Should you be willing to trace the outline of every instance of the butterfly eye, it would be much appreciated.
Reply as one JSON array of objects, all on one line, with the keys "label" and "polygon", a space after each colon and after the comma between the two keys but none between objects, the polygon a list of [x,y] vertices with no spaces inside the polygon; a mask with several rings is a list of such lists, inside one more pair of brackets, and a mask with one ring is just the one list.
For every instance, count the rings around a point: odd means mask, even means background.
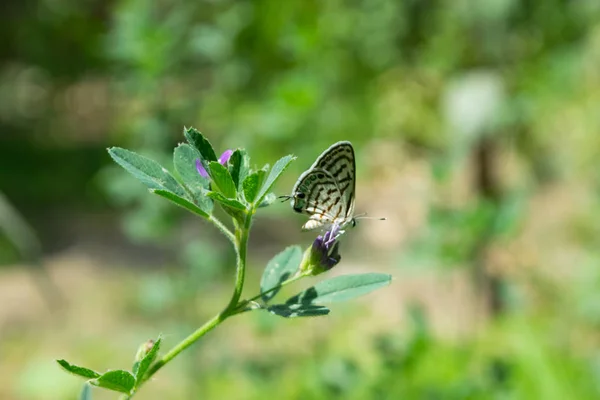
[{"label": "butterfly eye", "polygon": [[298,193],[297,196],[297,198],[302,199],[306,198],[305,197],[305,194],[303,193]]}]

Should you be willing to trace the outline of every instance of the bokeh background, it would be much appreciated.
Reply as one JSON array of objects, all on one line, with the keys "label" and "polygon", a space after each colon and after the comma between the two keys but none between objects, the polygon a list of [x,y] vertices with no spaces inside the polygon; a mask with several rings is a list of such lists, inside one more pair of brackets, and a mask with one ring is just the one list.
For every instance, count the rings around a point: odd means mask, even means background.
[{"label": "bokeh background", "polygon": [[[328,275],[370,271],[393,273],[393,285],[348,304],[335,305],[329,317],[289,320],[255,312],[231,319],[165,368],[139,394],[140,399],[582,399],[600,398],[600,29],[600,3],[596,0],[326,0],[195,0],[147,1],[137,0],[26,0],[2,2],[0,12],[0,399],[76,399],[83,382],[61,371],[53,359],[62,358],[99,370],[129,368],[138,345],[162,332],[166,350],[223,307],[230,294],[234,272],[232,251],[214,228],[153,195],[110,160],[105,148],[119,145],[156,159],[171,169],[172,148],[183,139],[183,126],[194,126],[207,135],[218,151],[244,146],[259,167],[289,153],[299,156],[274,189],[287,195],[299,174],[333,141],[352,140],[357,154],[357,211],[387,217],[387,221],[363,221],[343,238],[341,263]],[[289,244],[309,245],[315,236],[298,232],[305,218],[293,213],[288,204],[276,204],[259,213],[252,234],[246,295],[255,295],[265,261]],[[94,390],[95,399],[114,399],[114,393]],[[289,293],[307,286],[302,282]]]}]

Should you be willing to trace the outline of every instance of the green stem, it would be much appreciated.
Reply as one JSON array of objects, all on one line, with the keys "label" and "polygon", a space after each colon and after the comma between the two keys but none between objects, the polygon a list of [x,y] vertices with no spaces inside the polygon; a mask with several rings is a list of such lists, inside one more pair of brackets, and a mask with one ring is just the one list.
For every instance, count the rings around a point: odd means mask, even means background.
[{"label": "green stem", "polygon": [[184,350],[190,346],[200,338],[213,329],[226,319],[229,315],[223,313],[219,313],[212,318],[181,342],[174,347],[159,360],[155,363],[152,366],[148,371],[144,379],[144,383],[161,368],[169,362]]},{"label": "green stem", "polygon": [[211,215],[208,219],[211,222],[221,231],[234,246],[236,246],[236,239],[234,234],[218,219]]},{"label": "green stem", "polygon": [[237,265],[235,287],[234,292],[230,301],[226,308],[220,313],[216,315],[166,353],[163,357],[151,366],[143,380],[145,382],[165,365],[173,359],[180,353],[190,346],[229,317],[236,314],[238,304],[243,288],[245,276],[247,248],[247,244],[249,236],[252,214],[248,214],[245,219],[243,228],[238,229],[235,236],[217,219],[211,216],[210,220],[223,232],[234,245],[237,256]]},{"label": "green stem", "polygon": [[244,221],[244,226],[238,230],[239,235],[236,235],[236,242],[237,262],[235,288],[234,292],[230,301],[224,312],[225,313],[233,312],[237,308],[242,292],[245,278],[247,247],[252,217],[252,214],[247,214]]},{"label": "green stem", "polygon": [[280,289],[305,277],[310,276],[310,272],[306,272],[297,274],[293,277],[265,291],[260,293],[253,297],[243,301],[239,303],[237,308],[235,312],[236,314],[244,312],[244,308],[247,304],[256,300],[260,298],[264,295]]}]

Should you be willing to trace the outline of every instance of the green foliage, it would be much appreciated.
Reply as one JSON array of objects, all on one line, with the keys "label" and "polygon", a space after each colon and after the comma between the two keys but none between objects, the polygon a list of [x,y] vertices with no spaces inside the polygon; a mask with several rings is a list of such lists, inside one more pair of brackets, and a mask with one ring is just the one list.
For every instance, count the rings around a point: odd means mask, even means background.
[{"label": "green foliage", "polygon": [[390,275],[374,273],[365,273],[367,274],[345,275],[332,278],[322,281],[287,300],[285,304],[316,304],[349,300],[366,294],[379,288],[389,285],[392,279]]},{"label": "green foliage", "polygon": [[111,157],[120,165],[150,189],[170,191],[180,197],[186,197],[184,189],[170,173],[166,169],[156,162],[148,158],[139,155],[131,151],[114,147],[107,150]]},{"label": "green foliage", "polygon": [[218,161],[217,157],[213,148],[209,141],[203,136],[200,132],[193,128],[184,129],[184,134],[186,139],[200,154],[200,159],[202,164],[207,172],[210,172],[209,163],[213,161]]},{"label": "green foliage", "polygon": [[152,346],[144,355],[141,360],[135,362],[133,366],[132,371],[135,377],[136,386],[140,384],[143,379],[145,374],[151,365],[155,360],[158,354],[160,347],[162,338],[159,336]]},{"label": "green foliage", "polygon": [[245,199],[249,203],[254,203],[259,190],[267,173],[263,170],[259,170],[254,172],[247,176],[243,183],[243,191]]},{"label": "green foliage", "polygon": [[[115,161],[148,187],[154,193],[205,219],[216,227],[229,239],[236,253],[236,280],[232,297],[225,309],[197,329],[159,360],[156,360],[161,342],[160,336],[155,343],[148,342],[140,347],[131,372],[120,370],[109,371],[101,375],[89,369],[74,366],[63,360],[57,361],[61,366],[71,372],[89,379],[92,385],[127,394],[130,398],[150,377],[171,360],[225,320],[243,312],[261,309],[285,318],[320,316],[329,314],[329,308],[311,303],[347,300],[364,294],[390,283],[391,276],[379,274],[347,275],[324,281],[289,299],[287,303],[268,306],[257,302],[260,298],[265,303],[272,299],[282,287],[310,275],[299,270],[303,254],[300,246],[290,246],[278,254],[267,264],[260,283],[261,292],[250,299],[241,299],[245,277],[247,246],[253,217],[258,208],[268,207],[277,197],[270,192],[277,180],[295,157],[288,155],[278,160],[267,175],[268,166],[256,172],[250,170],[250,159],[245,151],[239,149],[233,152],[226,166],[217,161],[212,145],[196,129],[185,129],[185,136],[194,147],[180,145],[175,149],[173,160],[176,169],[185,186],[181,186],[170,173],[156,162],[123,149],[112,148],[108,151]],[[207,203],[204,196],[218,203],[232,219],[234,233],[215,216],[202,209]],[[210,178],[206,183],[194,169],[198,155]],[[312,251],[313,245],[306,251]]]},{"label": "green foliage", "polygon": [[274,165],[256,197],[256,201],[255,202],[260,204],[271,189],[273,185],[283,172],[296,157],[289,155],[283,157],[277,161]]},{"label": "green foliage", "polygon": [[86,368],[73,365],[69,363],[66,360],[62,359],[61,360],[57,360],[58,364],[67,371],[74,374],[82,377],[91,379],[96,378],[100,376],[100,374],[92,370]]},{"label": "green foliage", "polygon": [[283,317],[287,318],[304,317],[308,317],[321,316],[329,314],[330,310],[324,306],[320,306],[308,304],[279,304],[275,305],[272,305],[266,308],[271,313]]},{"label": "green foliage", "polygon": [[229,160],[230,167],[229,171],[233,180],[235,188],[239,192],[241,192],[244,181],[248,175],[250,170],[249,157],[246,151],[242,149],[236,149],[232,154]]},{"label": "green foliage", "polygon": [[215,188],[219,192],[226,198],[231,199],[235,199],[237,196],[237,192],[236,185],[233,180],[227,168],[218,162],[212,161],[208,163],[209,167],[208,170]]},{"label": "green foliage", "polygon": [[204,218],[208,218],[210,216],[206,212],[192,202],[169,191],[157,189],[151,189],[151,192],[168,200],[187,210],[192,212],[195,214]]},{"label": "green foliage", "polygon": [[212,214],[213,203],[206,197],[205,193],[209,186],[209,180],[201,176],[196,169],[196,160],[200,159],[199,152],[187,144],[180,144],[175,150],[173,155],[174,161],[173,161],[175,169],[181,178],[185,186],[193,196],[194,203],[207,214]]},{"label": "green foliage", "polygon": [[294,276],[298,269],[302,258],[302,249],[298,246],[290,246],[272,258],[268,263],[262,275],[261,282],[260,281],[261,295],[263,301],[267,302],[274,297],[278,292],[281,284]]},{"label": "green foliage", "polygon": [[116,370],[112,371],[108,371],[99,377],[90,381],[91,384],[100,387],[110,390],[117,391],[123,393],[129,394],[134,387],[135,383],[135,378],[131,372],[122,370]]}]

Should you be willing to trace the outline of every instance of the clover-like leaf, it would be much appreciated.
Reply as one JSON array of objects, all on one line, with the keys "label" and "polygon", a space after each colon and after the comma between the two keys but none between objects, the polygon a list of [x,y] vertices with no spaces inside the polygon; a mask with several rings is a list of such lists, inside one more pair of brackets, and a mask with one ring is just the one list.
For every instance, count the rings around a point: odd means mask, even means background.
[{"label": "clover-like leaf", "polygon": [[218,162],[209,162],[210,175],[213,181],[213,189],[215,189],[219,192],[223,194],[226,198],[235,199],[237,196],[237,190],[231,175],[226,167],[222,165]]},{"label": "clover-like leaf", "polygon": [[131,372],[122,370],[113,370],[105,373],[96,379],[89,381],[93,385],[111,390],[129,394],[133,388],[135,384],[135,378]]},{"label": "clover-like leaf", "polygon": [[238,200],[225,198],[220,192],[207,192],[207,196],[214,200],[218,202],[225,212],[239,221],[243,221],[245,216],[246,211],[246,207],[241,203]]},{"label": "clover-like leaf", "polygon": [[277,304],[277,305],[268,306],[267,310],[271,313],[283,317],[287,318],[304,317],[310,317],[327,315],[330,311],[327,307],[315,305],[307,304]]},{"label": "clover-like leaf", "polygon": [[191,146],[192,145],[200,154],[202,159],[207,162],[213,161],[217,161],[217,157],[215,151],[210,143],[197,129],[193,128],[184,129],[184,135]]},{"label": "clover-like leaf", "polygon": [[159,336],[152,346],[152,347],[144,356],[140,361],[135,363],[133,367],[133,372],[135,376],[136,386],[140,384],[145,374],[157,356],[160,348],[162,338]]},{"label": "clover-like leaf", "polygon": [[388,285],[391,281],[391,275],[376,273],[368,273],[364,274],[346,275],[336,277],[322,281],[287,300],[285,304],[317,304],[347,300],[361,296],[381,287]]},{"label": "clover-like leaf", "polygon": [[269,193],[274,183],[279,177],[281,174],[296,157],[291,155],[287,155],[278,160],[274,165],[265,181],[260,190],[256,198],[256,203],[260,204],[265,196]]},{"label": "clover-like leaf", "polygon": [[246,177],[242,184],[244,196],[247,202],[252,204],[256,198],[266,175],[266,170],[259,170],[252,173]]},{"label": "clover-like leaf", "polygon": [[207,192],[207,196],[225,206],[241,211],[245,211],[246,207],[242,203],[237,200],[224,197],[222,193],[211,191]]},{"label": "clover-like leaf", "polygon": [[273,193],[268,193],[263,199],[261,203],[260,203],[258,207],[261,208],[266,207],[272,204],[277,198],[277,196]]},{"label": "clover-like leaf", "polygon": [[107,149],[112,159],[125,169],[150,189],[158,189],[170,191],[181,197],[186,197],[185,190],[173,176],[163,167],[155,161],[128,150],[116,147]]},{"label": "clover-like leaf", "polygon": [[228,162],[230,166],[229,170],[235,186],[237,191],[241,191],[245,178],[249,175],[250,165],[249,158],[246,151],[243,149],[238,149],[233,152]]},{"label": "clover-like leaf", "polygon": [[[260,286],[262,299],[266,302],[273,298],[277,294],[279,290],[278,286],[286,280],[292,277],[297,270],[302,259],[302,252],[300,247],[296,245],[288,247],[278,254],[273,257],[268,263],[262,275]],[[270,289],[277,288],[274,290]]]},{"label": "clover-like leaf", "polygon": [[156,190],[151,190],[151,192],[169,200],[174,203],[204,218],[209,218],[210,216],[203,210],[195,204],[185,198],[178,196],[170,191],[155,189]]},{"label": "clover-like leaf", "polygon": [[175,168],[185,185],[191,193],[195,204],[207,214],[212,214],[213,202],[204,194],[209,187],[210,180],[201,176],[196,167],[196,160],[201,158],[200,153],[188,144],[181,144],[174,150],[173,160]]},{"label": "clover-like leaf", "polygon": [[76,375],[89,379],[98,378],[100,375],[99,373],[90,369],[71,364],[63,359],[57,360],[58,364],[67,371]]}]

